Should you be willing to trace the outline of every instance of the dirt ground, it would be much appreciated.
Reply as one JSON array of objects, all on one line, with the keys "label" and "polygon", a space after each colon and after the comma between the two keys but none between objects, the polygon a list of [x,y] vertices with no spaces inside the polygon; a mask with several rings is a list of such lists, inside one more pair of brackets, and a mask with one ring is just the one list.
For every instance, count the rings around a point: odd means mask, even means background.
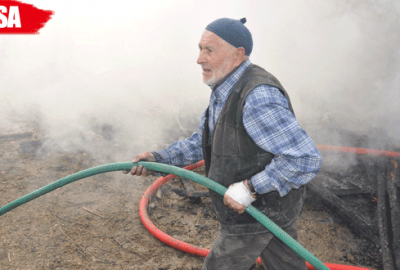
[{"label": "dirt ground", "polygon": [[[193,256],[174,249],[160,242],[145,229],[140,220],[138,206],[143,193],[157,177],[139,178],[130,177],[118,172],[113,172],[81,180],[45,195],[13,210],[0,217],[0,269],[25,269],[153,269],[201,269],[203,258]],[[0,140],[0,207],[24,195],[56,180],[84,169],[108,163],[108,160],[98,160],[87,152],[43,151],[24,151],[20,145],[27,139]],[[298,222],[299,242],[323,262],[361,266],[380,270],[379,250],[375,248],[366,240],[355,234],[332,213],[322,207],[307,203]],[[209,249],[217,235],[218,223],[212,210],[209,198],[202,198],[200,203],[196,204],[178,196],[170,190],[171,186],[178,188],[183,188],[178,178],[165,185],[162,199],[154,198],[149,209],[152,221],[162,230],[178,239]],[[260,265],[253,269],[263,269]]]}]

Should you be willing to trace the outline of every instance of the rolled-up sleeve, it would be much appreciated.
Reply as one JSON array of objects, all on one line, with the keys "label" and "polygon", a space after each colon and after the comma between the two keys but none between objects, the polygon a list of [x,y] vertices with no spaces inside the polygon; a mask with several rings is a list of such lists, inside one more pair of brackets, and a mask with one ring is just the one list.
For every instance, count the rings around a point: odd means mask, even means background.
[{"label": "rolled-up sleeve", "polygon": [[275,155],[271,163],[266,166],[265,169],[251,178],[254,187],[257,192],[262,194],[277,190],[281,197],[285,195],[293,188],[298,188],[312,180],[320,170],[322,162],[321,156],[312,140],[307,134],[299,125],[295,117],[289,109],[288,101],[278,89],[274,87],[266,85],[260,85],[253,90],[246,98],[243,113],[243,122],[247,132],[256,144],[262,149]]}]

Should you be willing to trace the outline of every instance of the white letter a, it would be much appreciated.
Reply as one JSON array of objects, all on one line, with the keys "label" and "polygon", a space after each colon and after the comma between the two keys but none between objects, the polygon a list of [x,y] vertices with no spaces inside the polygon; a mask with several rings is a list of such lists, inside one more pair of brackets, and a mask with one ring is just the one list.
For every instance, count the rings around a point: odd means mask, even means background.
[{"label": "white letter a", "polygon": [[9,12],[8,23],[8,28],[12,28],[14,24],[16,26],[14,27],[21,28],[21,24],[19,11],[18,6],[10,6]]}]

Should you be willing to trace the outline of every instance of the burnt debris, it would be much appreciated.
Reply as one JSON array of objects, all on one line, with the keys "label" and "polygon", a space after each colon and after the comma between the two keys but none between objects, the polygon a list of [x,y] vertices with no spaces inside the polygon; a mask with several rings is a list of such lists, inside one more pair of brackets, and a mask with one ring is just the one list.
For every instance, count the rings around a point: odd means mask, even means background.
[{"label": "burnt debris", "polygon": [[328,171],[324,170],[312,181],[307,185],[308,197],[313,199],[309,202],[321,202],[340,218],[346,224],[357,233],[361,235],[380,248],[382,255],[382,264],[384,270],[393,270],[400,269],[400,188],[397,184],[400,180],[400,158],[377,157],[365,156],[358,156],[355,165],[350,166],[346,171]]}]

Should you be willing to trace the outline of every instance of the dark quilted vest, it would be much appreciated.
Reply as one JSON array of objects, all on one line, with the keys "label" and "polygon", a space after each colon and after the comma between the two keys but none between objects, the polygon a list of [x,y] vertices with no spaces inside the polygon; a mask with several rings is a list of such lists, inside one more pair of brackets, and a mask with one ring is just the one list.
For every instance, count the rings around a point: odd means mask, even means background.
[{"label": "dark quilted vest", "polygon": [[[203,153],[206,164],[206,171],[209,178],[227,187],[231,184],[250,178],[254,175],[264,170],[266,165],[270,163],[274,155],[259,148],[247,133],[243,124],[243,108],[247,95],[256,87],[263,84],[273,86],[279,89],[289,102],[290,110],[293,111],[288,95],[278,80],[272,75],[256,65],[252,65],[245,72],[231,90],[231,91],[214,127],[213,135],[210,136],[208,124],[208,109],[206,115],[206,119],[202,135]],[[295,190],[291,190],[285,197],[280,197],[277,191],[272,192],[258,196],[257,200],[251,204],[256,207],[265,214],[273,221],[280,226],[284,226],[300,213],[305,195],[305,187]],[[214,206],[220,222],[227,225],[247,224],[258,222],[252,217],[246,213],[240,215],[233,211],[223,204],[223,197],[210,190]]]}]

